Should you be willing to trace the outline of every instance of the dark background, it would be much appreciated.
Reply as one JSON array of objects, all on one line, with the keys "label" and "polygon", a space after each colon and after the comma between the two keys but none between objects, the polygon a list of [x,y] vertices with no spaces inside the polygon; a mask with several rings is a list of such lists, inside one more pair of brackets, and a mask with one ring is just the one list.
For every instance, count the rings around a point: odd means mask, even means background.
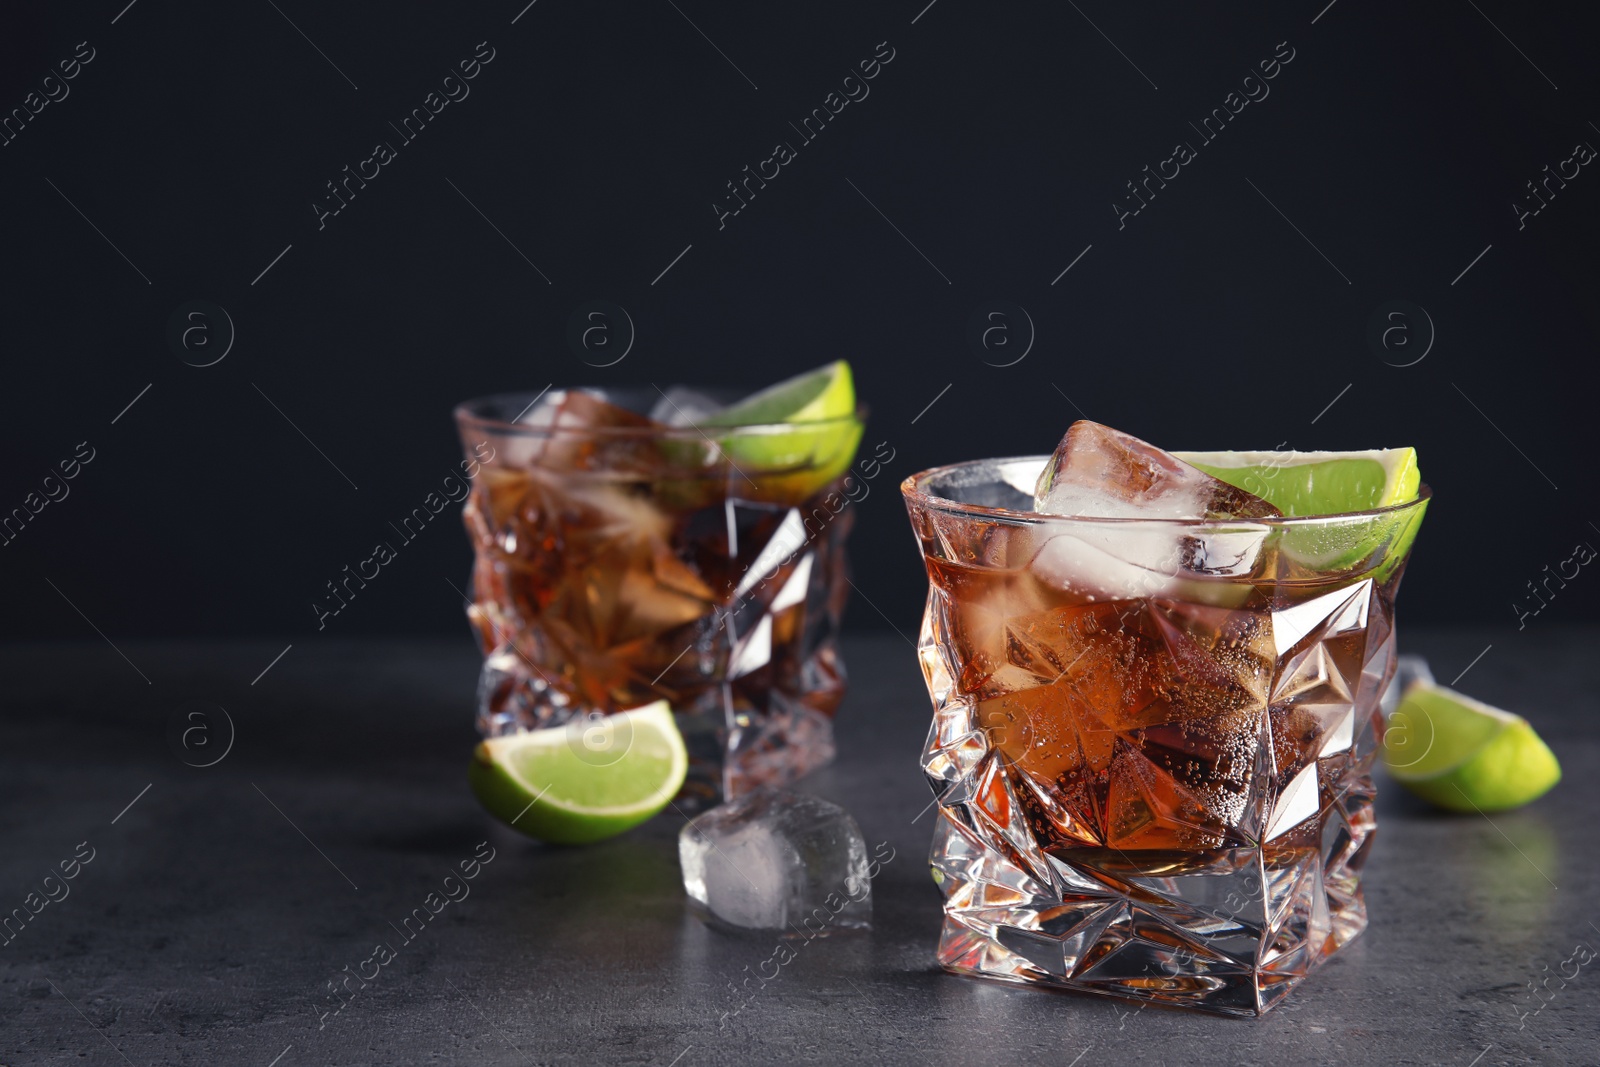
[{"label": "dark background", "polygon": [[[1517,625],[1513,601],[1584,539],[1600,545],[1589,450],[1570,447],[1593,418],[1594,250],[1600,182],[1588,166],[1520,232],[1512,203],[1582,140],[1597,144],[1592,20],[1571,7],[1333,3],[1186,5],[903,3],[715,6],[703,0],[610,4],[515,0],[467,6],[113,0],[9,7],[0,16],[0,109],[9,112],[84,40],[96,56],[0,155],[4,444],[0,513],[8,513],[84,440],[96,457],[0,554],[1,633],[8,638],[315,635],[312,599],[455,468],[454,401],[490,392],[568,384],[764,384],[834,358],[850,358],[873,419],[864,450],[886,441],[896,455],[859,509],[851,626],[915,628],[925,585],[895,484],[919,468],[966,458],[1047,451],[1079,412],[1173,448],[1350,448],[1415,444],[1436,497],[1406,587],[1407,620]],[[339,634],[458,633],[469,552],[452,507],[328,627]],[[862,61],[886,40],[895,59],[723,230],[711,205]],[[1111,206],[1144,168],[1158,163],[1285,41],[1294,61],[1123,230]],[[625,307],[638,333],[628,358],[606,369],[587,365],[565,340],[573,310],[594,299]],[[213,367],[187,366],[166,336],[173,312],[194,299],[223,306],[237,331],[231,352]],[[1425,307],[1438,335],[1425,360],[1405,368],[1426,338],[1402,353],[1368,345],[1368,319],[1393,299]],[[408,146],[391,130],[485,40],[494,61]],[[1021,362],[1022,326],[1002,353],[969,347],[968,318],[994,299],[1025,308],[1037,337]],[[399,156],[320,231],[312,205],[382,140]],[[1529,627],[1581,617],[1582,588],[1562,593]]]}]

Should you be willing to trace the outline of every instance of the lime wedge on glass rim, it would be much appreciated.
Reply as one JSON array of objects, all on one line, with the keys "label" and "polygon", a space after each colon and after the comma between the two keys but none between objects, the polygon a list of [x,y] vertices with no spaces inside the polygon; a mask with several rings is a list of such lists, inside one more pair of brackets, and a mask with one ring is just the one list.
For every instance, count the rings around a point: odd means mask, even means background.
[{"label": "lime wedge on glass rim", "polygon": [[851,369],[848,361],[838,360],[766,388],[707,417],[702,424],[706,426],[730,426],[827,420],[850,415],[855,411],[855,394]]},{"label": "lime wedge on glass rim", "polygon": [[[1180,459],[1219,479],[1268,501],[1289,517],[1329,516],[1376,511],[1416,500],[1422,482],[1415,448],[1340,452],[1173,452]],[[1283,532],[1279,549],[1305,567],[1318,570],[1342,570],[1368,557],[1387,544],[1388,549],[1378,577],[1384,579],[1403,561],[1419,528],[1426,505],[1396,514],[1355,515],[1345,522],[1287,527]]]},{"label": "lime wedge on glass rim", "polygon": [[1371,510],[1408,502],[1417,496],[1421,480],[1414,448],[1393,449],[1345,452],[1174,452],[1177,458],[1268,501],[1288,516],[1312,516]]},{"label": "lime wedge on glass rim", "polygon": [[1407,688],[1386,729],[1382,758],[1391,775],[1412,792],[1441,807],[1460,812],[1490,812],[1519,807],[1543,795],[1559,781],[1562,772],[1555,756],[1525,718],[1490,706],[1449,689],[1419,680]]},{"label": "lime wedge on glass rim", "polygon": [[[766,388],[703,419],[700,425],[732,463],[753,477],[770,472],[793,471],[809,485],[819,489],[850,466],[863,429],[856,414],[856,399],[850,363],[839,360]],[[759,432],[728,434],[716,431],[741,427],[763,427]]]},{"label": "lime wedge on glass rim", "polygon": [[485,739],[475,748],[468,779],[475,796],[491,814],[514,829],[541,840],[561,844],[589,843],[619,834],[648,819],[670,803],[687,775],[687,752],[666,701],[658,701],[645,707],[613,715],[574,719],[569,725]]}]

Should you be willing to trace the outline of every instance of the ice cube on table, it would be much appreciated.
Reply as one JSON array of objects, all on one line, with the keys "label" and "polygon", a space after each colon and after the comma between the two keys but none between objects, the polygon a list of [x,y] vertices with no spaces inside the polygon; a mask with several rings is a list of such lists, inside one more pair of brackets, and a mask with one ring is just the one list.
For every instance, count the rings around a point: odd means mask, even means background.
[{"label": "ice cube on table", "polygon": [[1137,438],[1086,419],[1073,423],[1042,471],[1035,489],[1035,511],[1065,516],[1173,519],[1261,518],[1281,516],[1281,512],[1267,501],[1226,483]]},{"label": "ice cube on table", "polygon": [[777,790],[759,790],[699,815],[679,832],[679,855],[687,895],[711,921],[738,928],[774,930],[789,936],[814,937],[843,929],[870,927],[871,889],[865,843],[855,819],[843,808],[814,796]]},{"label": "ice cube on table", "polygon": [[1385,716],[1391,716],[1398,706],[1406,688],[1415,681],[1422,681],[1432,684],[1435,680],[1425,658],[1417,655],[1401,654],[1396,657],[1396,668],[1392,679],[1381,698],[1381,707]]},{"label": "ice cube on table", "polygon": [[1147,523],[1080,523],[1069,531],[1042,525],[1043,541],[1030,564],[1042,583],[1099,599],[1175,596],[1226,605],[1248,596],[1249,586],[1237,581],[1254,573],[1270,528],[1257,522],[1230,522],[1204,528],[1168,525],[1165,520],[1217,520],[1263,518],[1282,514],[1272,504],[1223,482],[1128,434],[1085,420],[1073,424],[1041,472],[1035,488],[1035,511],[1067,517],[1147,519]]},{"label": "ice cube on table", "polygon": [[702,392],[682,386],[670,386],[663,391],[650,410],[649,418],[675,428],[698,426],[708,417],[721,409],[723,405]]}]

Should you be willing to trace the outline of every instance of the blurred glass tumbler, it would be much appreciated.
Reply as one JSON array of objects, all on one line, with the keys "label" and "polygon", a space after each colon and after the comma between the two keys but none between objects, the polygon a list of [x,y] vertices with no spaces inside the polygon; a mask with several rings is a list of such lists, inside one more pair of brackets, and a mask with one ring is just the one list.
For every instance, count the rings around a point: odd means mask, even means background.
[{"label": "blurred glass tumbler", "polygon": [[1394,669],[1393,605],[1408,549],[1430,494],[1396,507],[1335,516],[1249,520],[1092,519],[1033,514],[1032,490],[1045,458],[1038,458],[961,463],[916,474],[901,485],[931,584],[918,649],[935,715],[921,762],[940,805],[930,864],[946,900],[938,960],[951,971],[1241,1015],[1261,1015],[1367,925],[1359,879],[1374,829],[1371,766],[1384,734],[1379,699]]},{"label": "blurred glass tumbler", "polygon": [[848,591],[844,543],[854,518],[840,493],[862,430],[862,415],[814,422],[711,428],[672,427],[643,415],[666,396],[653,390],[573,390],[489,397],[464,403],[454,412],[465,453],[478,470],[463,514],[475,551],[471,619],[485,657],[478,690],[477,726],[483,736],[563,725],[582,715],[595,719],[662,699],[669,701],[691,757],[682,799],[696,807],[799,777],[833,758],[832,717],[845,691],[845,672],[837,648],[838,624]]}]

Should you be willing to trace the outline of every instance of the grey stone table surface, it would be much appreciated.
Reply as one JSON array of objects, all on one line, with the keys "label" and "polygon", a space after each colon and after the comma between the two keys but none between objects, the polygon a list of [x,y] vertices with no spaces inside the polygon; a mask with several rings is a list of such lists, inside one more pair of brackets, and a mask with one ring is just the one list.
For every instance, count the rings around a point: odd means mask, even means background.
[{"label": "grey stone table surface", "polygon": [[[942,973],[933,958],[941,902],[926,868],[929,793],[916,767],[930,711],[911,648],[894,634],[846,642],[853,687],[837,719],[841,758],[802,785],[851,809],[869,841],[895,850],[874,883],[875,928],[809,942],[765,984],[776,940],[710,931],[685,908],[675,849],[682,818],[670,812],[623,836],[585,849],[543,847],[504,830],[482,814],[465,785],[477,656],[468,642],[298,642],[263,674],[283,644],[35,645],[0,648],[0,913],[50,901],[0,948],[0,1064],[658,1064],[842,1063],[973,1064],[1597,1064],[1600,1055],[1600,893],[1599,629],[1407,631],[1401,649],[1426,654],[1443,682],[1470,666],[1461,688],[1529,715],[1563,760],[1567,779],[1536,805],[1491,817],[1437,815],[1380,780],[1379,830],[1367,878],[1369,931],[1262,1020],[1229,1019],[986,982]],[[474,855],[489,858],[421,932],[406,943],[396,927]],[[213,744],[214,766],[190,767],[175,757],[168,732],[195,727]],[[348,972],[378,973],[341,1006],[328,989]],[[398,947],[393,959],[369,963],[379,942]],[[66,861],[76,878],[44,880]]]}]

